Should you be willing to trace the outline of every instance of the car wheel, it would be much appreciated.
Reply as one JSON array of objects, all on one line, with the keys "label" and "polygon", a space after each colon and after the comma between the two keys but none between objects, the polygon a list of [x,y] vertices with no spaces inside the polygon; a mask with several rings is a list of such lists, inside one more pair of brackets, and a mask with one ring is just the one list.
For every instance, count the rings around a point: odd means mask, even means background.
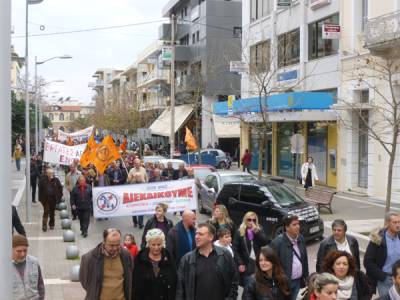
[{"label": "car wheel", "polygon": [[226,163],[222,161],[222,163],[221,161],[218,165],[218,168],[223,169],[227,168],[226,167]]},{"label": "car wheel", "polygon": [[284,232],[283,226],[280,226],[276,228],[273,234],[273,238],[274,238],[278,236]]},{"label": "car wheel", "polygon": [[206,214],[207,212],[204,207],[202,201],[200,197],[200,195],[198,195],[199,208],[199,212],[202,214]]}]

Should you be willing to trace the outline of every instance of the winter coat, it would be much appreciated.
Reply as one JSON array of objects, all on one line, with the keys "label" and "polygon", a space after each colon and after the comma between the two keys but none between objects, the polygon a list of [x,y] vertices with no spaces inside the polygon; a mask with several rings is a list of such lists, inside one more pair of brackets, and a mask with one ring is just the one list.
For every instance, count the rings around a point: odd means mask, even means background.
[{"label": "winter coat", "polygon": [[[238,275],[234,261],[231,255],[227,250],[220,247],[213,247],[217,255],[217,262],[215,265],[215,272],[223,279],[224,285],[223,287],[225,298],[224,300],[236,300],[238,295]],[[176,300],[191,300],[195,299],[195,292],[196,285],[195,281],[196,275],[196,265],[197,257],[199,254],[197,248],[189,253],[185,254],[181,260],[178,271],[178,276]]]},{"label": "winter coat", "polygon": [[[294,251],[292,243],[286,233],[283,233],[278,236],[271,242],[271,246],[279,258],[286,275],[290,280],[292,277],[292,267],[294,254],[293,251]],[[300,251],[300,255],[302,266],[302,287],[304,287],[309,274],[308,265],[308,260],[307,251],[304,239],[302,235],[299,235],[298,240],[298,246]]]},{"label": "winter coat", "polygon": [[[226,223],[226,227],[229,231],[230,229],[232,239],[232,241],[235,236],[236,232],[236,227],[234,223],[233,222],[231,223]],[[208,222],[214,226],[216,230],[216,234],[215,239],[216,241],[218,238],[218,231],[223,227],[221,226],[220,226],[218,222],[212,222],[211,220]]]},{"label": "winter coat", "polygon": [[91,209],[92,205],[92,189],[91,185],[87,184],[84,192],[82,196],[81,188],[79,184],[76,184],[71,193],[71,205],[75,205],[78,210],[80,210]]},{"label": "winter coat", "polygon": [[[63,188],[58,178],[56,177],[52,178],[52,180],[49,180],[47,176],[44,176],[40,179],[39,184],[39,201],[43,204],[50,202],[58,203],[61,199],[63,195]],[[50,190],[52,191],[50,194],[48,185],[50,185]]]},{"label": "winter coat", "polygon": [[[271,279],[270,281],[270,285],[271,289],[273,292],[266,295],[262,295],[257,289],[256,280],[254,275],[252,276],[251,276],[243,291],[242,300],[289,300],[291,299],[290,295],[284,295],[281,291],[277,285],[278,283],[275,281]],[[289,287],[289,282],[288,285]]]},{"label": "winter coat", "polygon": [[[251,248],[251,241],[248,240],[247,235],[241,236],[239,230],[237,230],[233,240],[233,248],[237,265],[246,265],[246,274],[249,275],[253,274],[255,270],[248,270],[250,260]],[[261,248],[266,245],[270,242],[266,236],[262,228],[260,226],[260,230],[254,234],[253,246],[256,258],[259,253]]]},{"label": "winter coat", "polygon": [[[103,279],[104,257],[102,250],[102,243],[101,243],[89,252],[83,255],[81,260],[79,276],[80,282],[83,288],[86,292],[85,300],[99,300]],[[132,287],[132,283],[133,261],[130,253],[126,249],[121,249],[120,253],[120,257],[124,272],[124,288],[125,300],[131,300]]]},{"label": "winter coat", "polygon": [[250,165],[252,160],[252,156],[251,153],[245,153],[242,158],[241,160],[242,164],[242,165],[247,166],[249,166]]},{"label": "winter coat", "polygon": [[306,162],[302,165],[301,170],[302,183],[304,186],[305,182],[305,178],[307,177],[308,170],[310,165],[311,168],[311,172],[312,186],[315,186],[315,180],[318,180],[318,177],[315,165],[314,163],[308,164],[310,163]]},{"label": "winter coat", "polygon": [[[141,248],[142,249],[144,249],[146,246],[146,235],[149,230],[152,229],[156,228],[157,224],[157,219],[155,215],[147,221],[145,225],[142,237]],[[165,223],[168,230],[168,233],[173,227],[173,222],[165,217],[164,218],[164,223]],[[166,237],[167,235],[166,233]]]},{"label": "winter coat", "polygon": [[24,228],[19,217],[17,210],[15,206],[12,206],[12,231],[14,231],[14,229],[21,235],[26,236],[26,233]]},{"label": "winter coat", "polygon": [[[179,266],[180,260],[180,256],[179,252],[180,247],[179,242],[179,235],[177,225],[178,227],[179,221],[174,227],[169,230],[166,241],[166,247],[170,254],[177,267]],[[193,245],[195,242],[193,239]],[[192,249],[195,247],[194,245]]]},{"label": "winter coat", "polygon": [[[386,234],[386,229],[378,229],[370,233],[370,241],[367,247],[364,257],[364,266],[366,270],[366,274],[372,284],[372,288],[375,290],[378,281],[384,281],[387,275],[382,269],[384,265],[387,257]],[[400,239],[400,232],[398,235]]]},{"label": "winter coat", "polygon": [[155,276],[152,263],[149,258],[149,249],[147,248],[140,251],[135,260],[133,275],[132,300],[175,300],[177,276],[175,264],[172,260],[170,255],[165,248],[162,251],[162,258],[158,265],[159,269],[159,273],[157,277]]},{"label": "winter coat", "polygon": [[[107,177],[108,175],[110,185],[120,185],[125,184],[126,180],[126,172],[122,169],[120,168],[116,170],[112,169],[114,168],[110,168],[106,171],[107,173]],[[114,180],[114,171],[118,172],[117,173],[117,177],[118,183],[115,183]]]},{"label": "winter coat", "polygon": [[[337,250],[337,246],[333,236],[333,234],[325,239],[320,243],[320,246],[318,252],[316,266],[316,270],[317,272],[321,272],[323,261],[327,254],[331,251]],[[346,234],[346,238],[348,242],[350,249],[350,250],[355,261],[356,267],[359,271],[360,269],[360,264],[359,245],[357,239],[350,235]]]}]

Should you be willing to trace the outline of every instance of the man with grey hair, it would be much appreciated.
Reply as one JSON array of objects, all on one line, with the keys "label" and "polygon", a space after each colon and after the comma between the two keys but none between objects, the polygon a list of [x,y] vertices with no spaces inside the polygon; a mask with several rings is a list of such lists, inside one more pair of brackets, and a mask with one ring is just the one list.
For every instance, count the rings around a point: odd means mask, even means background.
[{"label": "man with grey hair", "polygon": [[352,255],[354,259],[357,269],[360,270],[360,263],[359,246],[358,242],[356,238],[346,233],[347,231],[347,225],[344,220],[338,219],[333,221],[331,226],[332,230],[332,235],[324,239],[321,243],[318,252],[316,266],[316,271],[321,272],[323,260],[329,252],[334,250],[345,251]]},{"label": "man with grey hair", "polygon": [[[134,161],[134,166],[129,172],[128,176],[127,183],[131,184],[138,183],[145,183],[149,181],[146,169],[141,165],[141,160],[137,157]],[[140,230],[144,227],[143,222],[144,218],[143,215],[139,215],[141,216],[133,216],[132,218],[134,226],[135,227],[139,226]]]},{"label": "man with grey hair", "polygon": [[373,284],[377,287],[379,295],[382,296],[387,294],[392,285],[392,267],[394,263],[400,259],[400,214],[393,212],[388,212],[385,218],[385,227],[381,229],[371,232],[370,237],[370,241],[367,247],[364,259],[364,265],[367,275]]},{"label": "man with grey hair", "polygon": [[59,180],[55,175],[54,171],[51,167],[46,170],[46,176],[43,176],[39,183],[39,200],[43,206],[42,230],[47,232],[47,222],[50,217],[49,223],[49,227],[53,231],[55,222],[54,218],[56,205],[61,199],[63,195],[63,188]]}]

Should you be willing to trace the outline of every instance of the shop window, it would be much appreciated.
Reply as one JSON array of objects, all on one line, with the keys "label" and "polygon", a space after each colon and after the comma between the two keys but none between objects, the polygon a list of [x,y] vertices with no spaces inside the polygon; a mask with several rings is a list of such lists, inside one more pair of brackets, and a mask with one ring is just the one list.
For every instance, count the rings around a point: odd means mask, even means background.
[{"label": "shop window", "polygon": [[308,155],[313,158],[317,173],[320,182],[326,183],[327,177],[327,132],[328,128],[326,123],[320,122],[309,122],[308,125],[308,139],[307,143]]},{"label": "shop window", "polygon": [[322,30],[323,24],[339,24],[339,14],[336,14],[329,17],[310,24],[309,25],[309,58],[310,60],[327,56],[337,54],[339,47],[339,39],[322,39]]},{"label": "shop window", "polygon": [[271,11],[272,1],[273,0],[250,0],[250,22],[253,22],[264,17],[269,15]]},{"label": "shop window", "polygon": [[291,153],[291,137],[296,133],[303,134],[303,127],[301,123],[282,123],[278,125],[278,175],[284,177],[296,179],[300,177],[301,159],[295,154]]},{"label": "shop window", "polygon": [[269,41],[264,41],[250,47],[250,71],[253,73],[259,73],[266,72],[270,70],[270,41],[268,40]]},{"label": "shop window", "polygon": [[64,121],[64,114],[62,113],[60,113],[59,118],[60,121]]},{"label": "shop window", "polygon": [[278,66],[281,67],[297,64],[299,62],[300,52],[300,30],[296,28],[296,30],[283,34],[278,37]]}]

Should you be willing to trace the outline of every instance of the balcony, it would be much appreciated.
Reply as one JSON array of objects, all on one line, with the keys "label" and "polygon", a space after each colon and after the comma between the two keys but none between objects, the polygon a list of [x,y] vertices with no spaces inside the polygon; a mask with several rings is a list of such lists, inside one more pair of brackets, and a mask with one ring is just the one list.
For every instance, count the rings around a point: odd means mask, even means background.
[{"label": "balcony", "polygon": [[138,76],[137,87],[142,87],[150,85],[159,83],[163,81],[168,81],[169,77],[169,71],[167,70],[160,69],[156,69],[144,76]]},{"label": "balcony", "polygon": [[175,50],[175,61],[180,62],[186,62],[190,60],[191,56],[191,50],[189,46],[185,45],[176,45]]},{"label": "balcony", "polygon": [[369,19],[366,24],[365,33],[365,48],[369,49],[372,54],[380,56],[389,56],[398,55],[398,48],[400,45],[400,11],[398,11],[393,13],[381,16],[373,19]]},{"label": "balcony", "polygon": [[180,77],[176,78],[176,93],[189,93],[197,90],[201,90],[203,88],[202,84],[201,79],[194,76],[189,75],[185,75]]},{"label": "balcony", "polygon": [[149,94],[150,96],[145,99],[139,100],[139,111],[143,111],[156,110],[163,109],[166,107],[166,103],[167,97],[164,96],[159,94]]}]

